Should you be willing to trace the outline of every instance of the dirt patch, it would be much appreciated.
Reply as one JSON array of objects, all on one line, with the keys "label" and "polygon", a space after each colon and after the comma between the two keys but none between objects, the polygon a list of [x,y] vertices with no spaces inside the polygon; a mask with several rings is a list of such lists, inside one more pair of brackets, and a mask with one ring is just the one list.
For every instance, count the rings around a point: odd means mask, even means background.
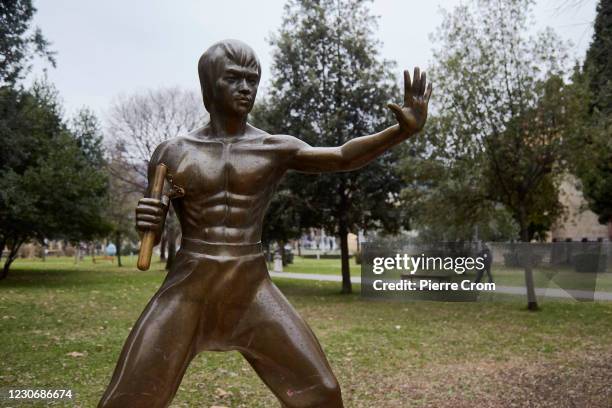
[{"label": "dirt patch", "polygon": [[[352,384],[345,387],[345,399],[349,407],[408,407],[471,408],[475,406],[485,408],[512,407],[599,408],[612,408],[612,353],[602,354],[577,355],[545,361],[527,361],[519,359],[502,362],[479,362],[471,364],[453,365],[436,365],[423,369],[416,369],[411,372],[406,371],[382,378],[371,374],[363,375],[359,385]],[[365,390],[365,384],[375,385]]]}]

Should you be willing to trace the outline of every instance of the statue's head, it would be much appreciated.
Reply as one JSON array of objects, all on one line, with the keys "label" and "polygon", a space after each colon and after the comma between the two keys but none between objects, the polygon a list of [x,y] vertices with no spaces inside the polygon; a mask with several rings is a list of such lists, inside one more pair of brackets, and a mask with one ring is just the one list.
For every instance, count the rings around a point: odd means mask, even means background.
[{"label": "statue's head", "polygon": [[242,115],[248,114],[253,107],[261,74],[261,69],[259,61],[252,48],[238,40],[224,40],[213,45],[203,53],[198,62],[198,70],[203,98],[206,109],[210,112],[214,109],[219,111]]}]

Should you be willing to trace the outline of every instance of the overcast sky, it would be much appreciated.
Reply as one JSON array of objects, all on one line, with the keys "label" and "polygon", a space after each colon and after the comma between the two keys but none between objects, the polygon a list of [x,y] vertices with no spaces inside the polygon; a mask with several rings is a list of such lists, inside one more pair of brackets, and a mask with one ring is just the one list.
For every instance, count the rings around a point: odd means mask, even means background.
[{"label": "overcast sky", "polygon": [[[115,97],[145,89],[176,85],[195,90],[199,89],[196,66],[200,54],[214,42],[227,38],[241,39],[253,47],[260,58],[263,68],[262,84],[264,89],[270,77],[271,49],[266,39],[280,27],[285,0],[254,1],[250,0],[200,1],[194,0],[33,0],[38,10],[34,20],[57,52],[57,68],[49,70],[49,78],[58,88],[68,115],[83,105],[93,108],[102,118]],[[441,22],[440,7],[450,9],[460,0],[376,0],[372,6],[374,13],[380,16],[377,37],[383,42],[382,57],[398,62],[397,71],[417,65],[426,68],[431,59],[432,44],[428,36]],[[535,11],[535,29],[551,26],[565,39],[573,42],[571,56],[582,60],[591,39],[596,0],[537,0]],[[41,65],[37,63],[32,76],[40,75]],[[571,4],[560,9],[559,5]]]}]

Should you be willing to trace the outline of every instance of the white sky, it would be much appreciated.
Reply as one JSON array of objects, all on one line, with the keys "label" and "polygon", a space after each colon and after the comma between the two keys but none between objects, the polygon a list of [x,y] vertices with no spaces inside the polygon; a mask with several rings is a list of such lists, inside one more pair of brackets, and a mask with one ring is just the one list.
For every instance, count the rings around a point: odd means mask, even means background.
[{"label": "white sky", "polygon": [[[177,85],[188,89],[199,90],[196,66],[198,58],[207,47],[222,39],[235,38],[245,41],[255,49],[263,65],[262,92],[270,79],[271,49],[266,39],[280,27],[285,0],[254,1],[250,0],[202,1],[192,0],[34,0],[38,10],[34,23],[39,26],[57,54],[57,69],[49,68],[48,76],[58,89],[68,115],[81,106],[90,106],[103,118],[114,97],[145,89]],[[402,68],[412,69],[416,64],[425,69],[431,59],[432,44],[429,36],[441,22],[439,7],[450,9],[460,0],[376,0],[372,6],[374,13],[380,16],[377,36],[384,44],[380,53],[384,58],[397,61],[398,79]],[[559,7],[567,3],[577,3],[569,0],[538,0],[535,9],[535,30],[550,26],[565,39],[574,42],[570,55],[581,60],[590,42],[597,0],[583,0],[576,6]],[[42,65],[37,63],[32,76],[40,75]]]}]

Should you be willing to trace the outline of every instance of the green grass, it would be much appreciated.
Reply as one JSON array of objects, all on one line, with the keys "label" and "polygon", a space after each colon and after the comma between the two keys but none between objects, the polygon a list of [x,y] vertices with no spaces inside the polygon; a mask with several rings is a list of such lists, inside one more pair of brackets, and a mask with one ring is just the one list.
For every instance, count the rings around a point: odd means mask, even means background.
[{"label": "green grass", "polygon": [[[357,295],[339,295],[339,283],[275,279],[276,283],[315,331],[340,382],[347,407],[504,406],[506,401],[518,398],[517,406],[538,406],[539,391],[521,392],[544,381],[553,392],[545,395],[546,400],[571,401],[579,396],[577,406],[607,406],[612,397],[608,374],[612,374],[612,303],[581,303],[565,301],[547,301],[539,313],[526,312],[521,298],[506,303],[458,303],[422,302],[404,303],[364,301]],[[17,260],[8,278],[0,284],[0,387],[24,388],[41,387],[70,388],[77,393],[77,402],[65,406],[94,407],[107,384],[126,336],[147,302],[165,276],[159,262],[148,272],[136,271],[133,258],[125,259],[127,267],[119,268],[107,261],[99,261],[94,266],[89,258],[77,265],[67,258],[49,258],[46,262]],[[172,407],[277,407],[277,402],[238,353],[209,353],[200,354],[189,367]],[[318,273],[339,273],[339,260],[300,260],[285,270]],[[593,384],[599,390],[597,394],[579,387]],[[74,352],[83,353],[80,357],[70,356]],[[609,400],[598,400],[600,394]]]},{"label": "green grass", "polygon": [[[310,273],[312,274],[341,275],[341,267],[339,259],[321,259],[319,260],[294,256],[294,263],[288,265],[283,268],[284,272]],[[351,276],[360,276],[361,272],[361,266],[356,264],[353,256],[349,260],[349,264]]]}]

